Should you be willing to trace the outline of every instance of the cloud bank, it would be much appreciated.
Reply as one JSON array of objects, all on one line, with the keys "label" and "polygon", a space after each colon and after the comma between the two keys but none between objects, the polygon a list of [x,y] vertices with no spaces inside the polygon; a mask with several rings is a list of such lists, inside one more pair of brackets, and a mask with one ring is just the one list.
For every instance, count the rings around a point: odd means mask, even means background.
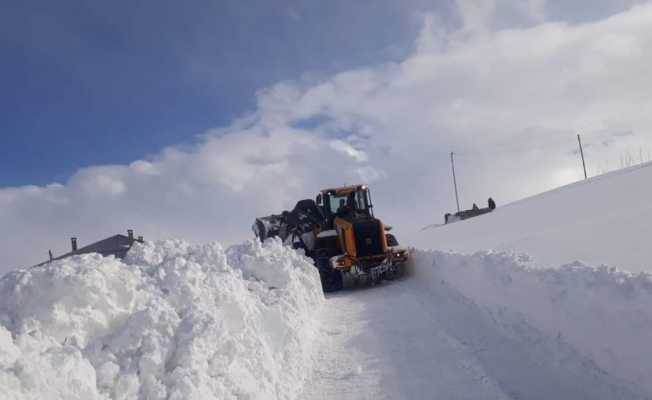
[{"label": "cloud bank", "polygon": [[279,83],[258,92],[256,110],[225,127],[206,132],[191,146],[166,148],[158,154],[126,165],[105,165],[80,169],[66,183],[0,189],[0,272],[45,260],[48,248],[57,253],[67,250],[68,236],[79,236],[81,245],[132,227],[148,238],[183,237],[191,241],[218,240],[231,243],[251,236],[250,228],[253,218],[292,207],[298,199],[314,196],[322,187],[358,182],[371,183],[378,214],[397,228],[399,237],[409,242],[425,224],[440,220],[442,214],[455,208],[449,176],[449,152],[455,151],[463,207],[491,196],[504,203],[579,179],[582,175],[576,151],[576,133],[583,133],[590,175],[649,157],[652,122],[652,69],[652,5],[648,2],[601,20],[583,23],[545,22],[545,8],[540,1],[531,1],[519,11],[518,23],[506,28],[500,2],[459,1],[463,24],[456,31],[444,32],[436,30],[437,15],[429,16],[411,54],[405,60],[346,71],[319,81],[307,77]]}]

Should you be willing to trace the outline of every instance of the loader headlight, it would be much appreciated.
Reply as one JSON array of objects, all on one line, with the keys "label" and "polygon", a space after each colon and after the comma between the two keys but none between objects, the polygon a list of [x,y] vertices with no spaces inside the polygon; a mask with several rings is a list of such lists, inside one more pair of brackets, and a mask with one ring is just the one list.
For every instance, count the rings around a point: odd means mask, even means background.
[{"label": "loader headlight", "polygon": [[393,254],[395,258],[406,258],[406,252],[404,251],[394,252]]},{"label": "loader headlight", "polygon": [[352,266],[352,260],[347,257],[340,257],[335,260],[331,260],[336,262],[332,262],[334,268],[342,267],[344,268],[348,268]]}]

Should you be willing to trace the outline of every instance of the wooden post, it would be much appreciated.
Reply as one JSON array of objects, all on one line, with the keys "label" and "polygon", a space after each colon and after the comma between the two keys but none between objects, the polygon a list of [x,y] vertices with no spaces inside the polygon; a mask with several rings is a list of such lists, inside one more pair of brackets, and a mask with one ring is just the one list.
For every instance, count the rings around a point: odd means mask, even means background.
[{"label": "wooden post", "polygon": [[580,135],[579,133],[577,136],[579,147],[582,163],[585,179],[586,181],[587,177],[587,174],[586,169],[585,162],[582,145]]},{"label": "wooden post", "polygon": [[452,172],[453,180],[455,193],[457,208],[458,213],[460,210],[459,200],[458,191],[457,187],[455,170],[454,165],[454,153],[452,152],[450,153]]}]

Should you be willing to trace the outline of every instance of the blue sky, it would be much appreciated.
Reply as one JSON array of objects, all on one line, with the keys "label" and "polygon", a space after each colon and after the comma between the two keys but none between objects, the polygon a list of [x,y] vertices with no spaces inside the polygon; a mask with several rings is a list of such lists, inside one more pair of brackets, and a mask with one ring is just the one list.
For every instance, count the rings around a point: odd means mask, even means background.
[{"label": "blue sky", "polygon": [[[374,1],[201,1],[185,2],[172,1],[52,2],[27,0],[4,2],[0,16],[0,88],[0,104],[3,116],[0,120],[0,187],[64,181],[79,168],[90,165],[126,163],[158,151],[163,147],[193,141],[194,136],[212,127],[227,125],[231,120],[255,107],[255,91],[276,82],[309,73],[326,75],[356,66],[406,57],[420,28],[419,14],[433,9],[437,3],[414,0],[398,2],[388,0]],[[443,0],[436,6],[445,11],[450,5]]]},{"label": "blue sky", "polygon": [[[366,0],[360,1],[234,0],[181,2],[165,0],[95,2],[79,1],[54,2],[27,0],[3,2],[0,18],[0,104],[3,116],[0,120],[0,187],[66,181],[78,168],[92,165],[126,163],[159,151],[162,147],[193,142],[196,135],[212,127],[228,125],[233,119],[255,108],[255,92],[276,82],[309,74],[325,76],[354,67],[405,58],[413,48],[425,13],[437,13],[438,29],[451,30],[460,25],[461,19],[454,0]],[[583,4],[571,5],[556,0],[545,3],[548,18],[575,22],[589,20],[615,12],[634,1],[595,0],[588,9]],[[496,16],[495,25],[509,27],[527,24],[513,10]]]}]

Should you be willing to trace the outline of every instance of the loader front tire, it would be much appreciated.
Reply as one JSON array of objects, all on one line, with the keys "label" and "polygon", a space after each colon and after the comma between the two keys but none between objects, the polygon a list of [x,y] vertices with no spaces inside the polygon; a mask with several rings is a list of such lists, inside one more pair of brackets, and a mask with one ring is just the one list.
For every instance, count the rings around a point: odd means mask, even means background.
[{"label": "loader front tire", "polygon": [[342,275],[339,271],[334,269],[330,267],[330,263],[328,258],[318,258],[316,262],[320,277],[322,286],[324,293],[328,293],[338,291],[343,288],[343,282]]}]

